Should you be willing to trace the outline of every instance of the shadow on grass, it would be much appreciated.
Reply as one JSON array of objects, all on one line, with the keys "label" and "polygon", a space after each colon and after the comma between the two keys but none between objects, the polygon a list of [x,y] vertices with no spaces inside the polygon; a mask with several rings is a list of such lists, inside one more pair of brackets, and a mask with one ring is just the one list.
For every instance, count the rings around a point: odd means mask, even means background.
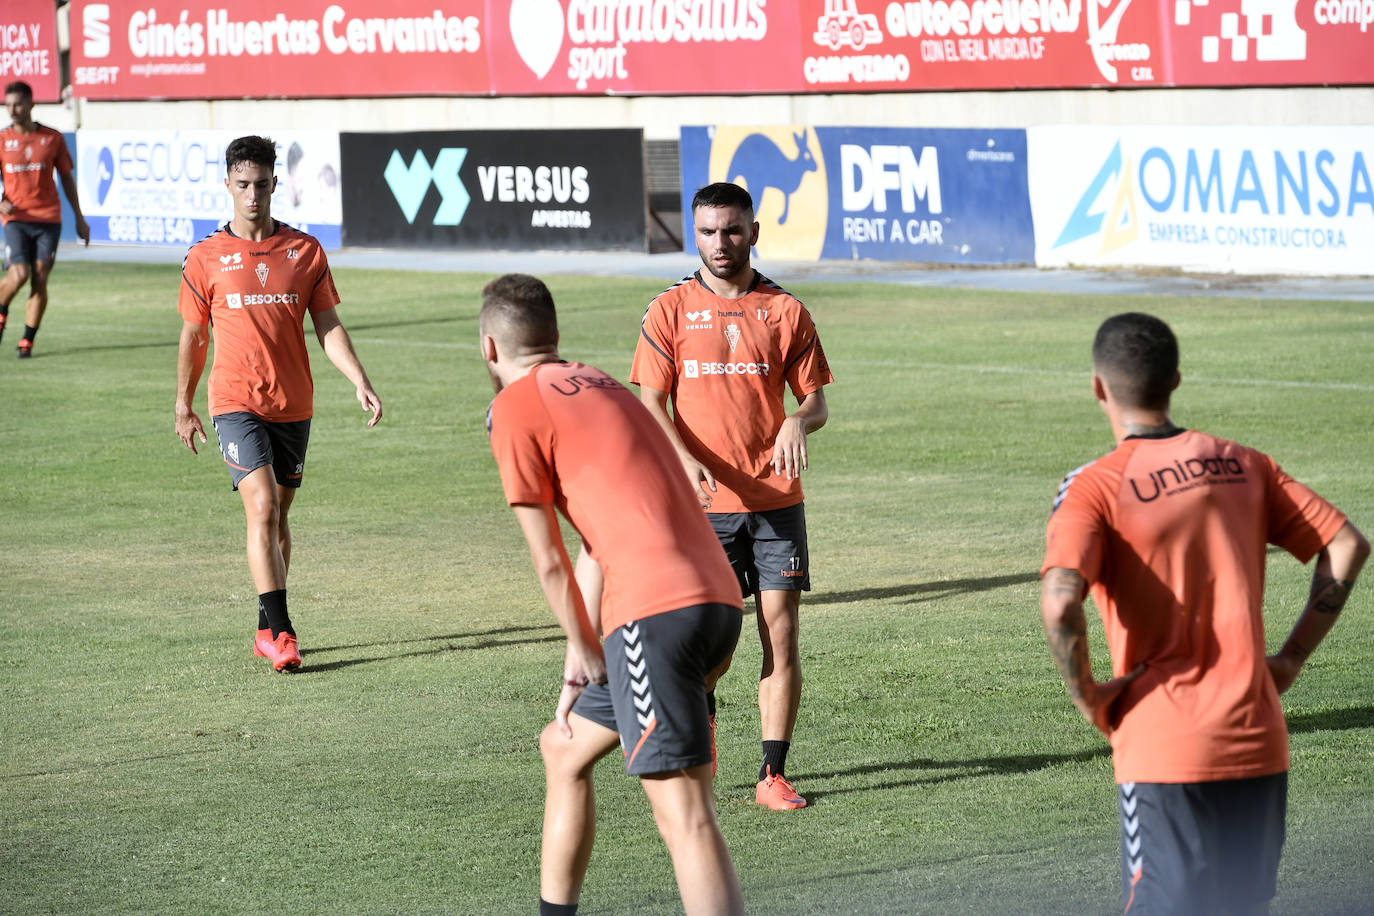
[{"label": "shadow on grass", "polygon": [[954,595],[991,590],[1008,586],[1028,584],[1040,581],[1037,572],[1014,574],[974,579],[962,579],[916,583],[832,592],[818,592],[807,597],[804,603],[811,604],[846,603],[873,600],[919,596],[914,600],[929,601]]},{"label": "shadow on grass", "polygon": [[1287,716],[1289,733],[1302,733],[1320,731],[1331,731],[1374,727],[1374,705],[1327,710],[1319,712],[1293,713]]},{"label": "shadow on grass", "polygon": [[[483,631],[450,634],[399,640],[308,649],[303,654],[305,660],[301,668],[291,676],[296,677],[339,670],[359,665],[441,654],[450,652],[544,643],[560,642],[565,638],[557,625],[512,626]],[[427,647],[364,657],[348,658],[317,663],[310,660],[315,656],[327,653],[416,644],[426,645]]]},{"label": "shadow on grass", "polygon": [[1024,774],[1067,763],[1081,763],[1110,756],[1110,749],[1104,742],[1102,746],[1077,752],[1061,754],[1015,755],[962,759],[943,760],[924,758],[865,765],[823,773],[805,773],[802,777],[809,782],[844,777],[891,773],[901,771],[932,771],[927,775],[881,784],[829,790],[807,791],[806,796],[810,803],[829,796],[896,788],[933,785],[978,777]]}]

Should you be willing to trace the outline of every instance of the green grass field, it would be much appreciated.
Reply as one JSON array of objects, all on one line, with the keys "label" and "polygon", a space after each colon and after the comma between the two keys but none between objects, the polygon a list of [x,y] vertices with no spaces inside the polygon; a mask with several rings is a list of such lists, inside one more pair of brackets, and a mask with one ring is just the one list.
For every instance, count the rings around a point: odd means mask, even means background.
[{"label": "green grass field", "polygon": [[[543,778],[535,740],[555,701],[563,647],[498,484],[482,424],[491,389],[476,353],[477,294],[484,276],[337,270],[343,316],[386,407],[382,424],[368,431],[350,388],[312,344],[318,398],[305,486],[292,512],[295,551],[289,591],[306,663],[297,676],[275,676],[249,652],[256,607],[243,550],[243,512],[213,445],[192,457],[173,435],[178,267],[67,263],[54,273],[51,305],[33,361],[14,360],[15,322],[0,351],[0,518],[8,534],[0,574],[0,912],[530,913],[536,900]],[[1374,532],[1374,479],[1369,468],[1374,396],[1374,317],[1368,304],[1208,298],[1075,298],[870,285],[796,285],[818,321],[835,375],[829,425],[813,437],[807,485],[815,590],[803,603],[804,699],[788,771],[813,806],[787,815],[756,808],[758,644],[748,620],[733,669],[721,684],[719,813],[752,913],[1119,913],[1116,804],[1106,743],[1072,709],[1040,634],[1037,573],[1049,503],[1062,474],[1110,449],[1110,432],[1088,392],[1088,346],[1097,322],[1118,310],[1148,309],[1170,321],[1182,340],[1184,377],[1174,419],[1263,448]],[[1289,833],[1274,913],[1367,913],[1374,904],[1374,699],[1368,671],[1374,652],[1373,585],[1358,586],[1341,623],[1285,699],[1293,738]],[[639,786],[610,758],[599,765],[599,836],[582,903],[590,915],[677,912],[672,871]],[[625,377],[643,308],[664,281],[553,278],[565,353]],[[1269,645],[1278,646],[1306,596],[1310,571],[1278,552],[1269,563]],[[1099,674],[1107,670],[1100,625],[1091,621]]]}]

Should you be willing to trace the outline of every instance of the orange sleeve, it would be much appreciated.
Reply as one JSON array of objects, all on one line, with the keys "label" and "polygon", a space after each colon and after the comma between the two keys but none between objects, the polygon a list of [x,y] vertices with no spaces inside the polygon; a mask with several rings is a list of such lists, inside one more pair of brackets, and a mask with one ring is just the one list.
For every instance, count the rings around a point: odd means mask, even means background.
[{"label": "orange sleeve", "polygon": [[675,358],[674,336],[668,318],[667,309],[656,299],[649,307],[643,319],[629,377],[631,383],[669,392],[673,390],[677,372]]},{"label": "orange sleeve", "polygon": [[60,175],[69,175],[73,170],[74,166],[68,150],[65,143],[65,139],[59,133],[59,144],[58,149],[53,161],[54,168]]},{"label": "orange sleeve", "polygon": [[210,289],[205,274],[203,261],[194,247],[186,257],[183,268],[183,278],[179,295],[178,310],[185,320],[205,326],[210,320],[211,304],[213,293]]},{"label": "orange sleeve", "polygon": [[312,314],[328,310],[337,306],[341,301],[332,278],[332,273],[328,265],[327,258],[322,248],[316,244],[312,246],[312,254],[319,272],[309,300],[308,311]]},{"label": "orange sleeve", "polygon": [[1268,542],[1281,547],[1305,564],[1330,541],[1346,522],[1347,516],[1308,487],[1289,476],[1269,456],[1263,456],[1262,461],[1266,474],[1269,493]]},{"label": "orange sleeve", "polygon": [[552,441],[551,428],[547,416],[540,405],[533,384],[516,384],[499,394],[489,409],[488,429],[491,448],[497,463],[507,504],[550,504],[554,502],[552,455],[548,444]]},{"label": "orange sleeve", "polygon": [[834,381],[816,329],[808,311],[801,306],[786,358],[785,377],[795,397],[800,401],[807,395]]},{"label": "orange sleeve", "polygon": [[1091,480],[1081,480],[1084,468],[1067,475],[1062,485],[1047,527],[1045,556],[1041,569],[1042,576],[1051,568],[1059,567],[1077,571],[1090,584],[1098,581],[1101,573],[1106,527],[1106,517],[1100,502],[1095,497]]}]

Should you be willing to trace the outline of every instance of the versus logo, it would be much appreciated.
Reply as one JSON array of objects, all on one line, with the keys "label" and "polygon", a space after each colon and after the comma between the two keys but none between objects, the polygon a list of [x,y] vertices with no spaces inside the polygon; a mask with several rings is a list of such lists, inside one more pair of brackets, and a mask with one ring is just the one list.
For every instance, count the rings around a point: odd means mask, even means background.
[{"label": "versus logo", "polygon": [[240,264],[242,260],[242,254],[237,252],[234,253],[223,255],[218,258],[223,265],[236,264]]},{"label": "versus logo", "polygon": [[687,319],[691,322],[697,322],[699,319],[703,322],[710,322],[712,319],[712,310],[707,309],[700,311],[690,311],[686,312]]},{"label": "versus logo", "polygon": [[432,183],[439,191],[441,202],[432,220],[434,226],[455,226],[461,223],[471,199],[459,176],[459,171],[467,155],[467,148],[445,148],[440,150],[432,168],[422,150],[417,150],[411,162],[407,167],[399,150],[393,150],[383,176],[408,223],[413,225],[419,209],[427,195]]}]

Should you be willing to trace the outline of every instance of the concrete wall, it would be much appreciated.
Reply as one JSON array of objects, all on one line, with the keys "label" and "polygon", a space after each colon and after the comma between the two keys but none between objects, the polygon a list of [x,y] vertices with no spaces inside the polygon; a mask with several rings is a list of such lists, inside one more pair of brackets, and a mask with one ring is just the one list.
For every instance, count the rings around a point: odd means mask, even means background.
[{"label": "concrete wall", "polygon": [[1374,125],[1374,87],[1315,88],[1098,90],[709,97],[409,98],[374,100],[252,100],[120,103],[75,101],[67,106],[38,106],[34,117],[58,129],[168,128],[220,128],[269,132],[278,126],[384,132],[428,129],[642,127],[648,139],[674,139],[683,124],[797,124],[845,126],[1016,127],[1059,124],[1134,125]]}]

